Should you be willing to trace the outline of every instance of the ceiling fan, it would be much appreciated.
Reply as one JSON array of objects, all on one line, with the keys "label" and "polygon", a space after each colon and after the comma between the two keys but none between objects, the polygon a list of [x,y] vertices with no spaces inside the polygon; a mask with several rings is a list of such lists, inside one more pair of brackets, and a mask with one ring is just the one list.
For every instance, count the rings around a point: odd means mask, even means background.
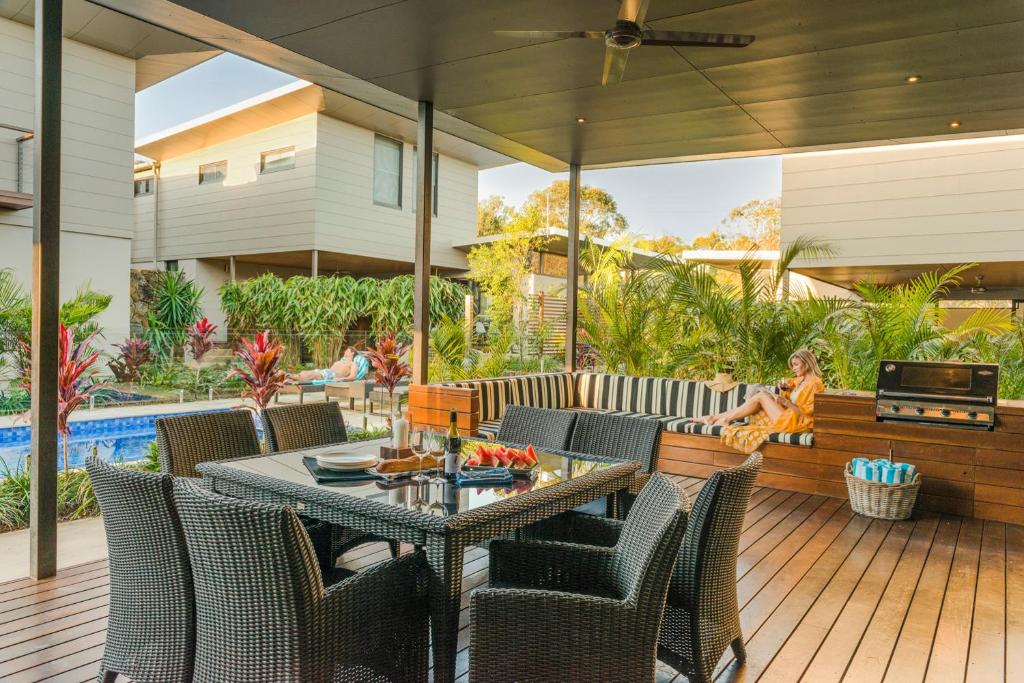
[{"label": "ceiling fan", "polygon": [[582,38],[604,40],[606,47],[602,79],[602,85],[621,82],[630,50],[642,45],[653,46],[679,46],[743,48],[755,41],[754,35],[700,33],[696,32],[645,30],[641,28],[645,18],[650,0],[621,0],[620,10],[614,27],[605,31],[496,31],[497,35],[529,39],[545,39]]}]

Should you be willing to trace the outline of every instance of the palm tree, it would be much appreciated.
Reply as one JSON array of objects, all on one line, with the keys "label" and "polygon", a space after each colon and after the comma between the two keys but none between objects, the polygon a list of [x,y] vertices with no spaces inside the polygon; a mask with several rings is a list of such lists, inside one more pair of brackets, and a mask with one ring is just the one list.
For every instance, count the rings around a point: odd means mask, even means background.
[{"label": "palm tree", "polygon": [[807,238],[799,238],[784,248],[775,266],[766,269],[750,252],[740,261],[735,278],[724,278],[714,269],[706,265],[669,258],[660,259],[656,266],[668,282],[668,298],[682,316],[680,327],[686,330],[674,352],[674,362],[692,376],[708,376],[725,367],[731,368],[738,379],[750,382],[769,382],[786,373],[789,354],[797,349],[812,343],[821,324],[853,305],[849,300],[829,297],[789,298],[786,288],[787,274],[796,258],[822,258],[832,255],[832,248]]}]

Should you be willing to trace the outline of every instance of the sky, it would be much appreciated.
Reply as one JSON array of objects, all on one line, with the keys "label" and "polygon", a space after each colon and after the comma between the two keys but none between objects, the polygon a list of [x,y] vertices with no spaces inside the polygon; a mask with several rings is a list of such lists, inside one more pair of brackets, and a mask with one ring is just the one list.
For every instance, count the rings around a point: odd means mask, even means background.
[{"label": "sky", "polygon": [[[629,224],[629,231],[651,235],[671,234],[689,240],[716,227],[729,211],[750,199],[765,199],[781,195],[781,161],[779,157],[754,158],[670,164],[582,171],[582,183],[603,188],[612,195]],[[140,138],[228,106],[296,80],[292,76],[230,54],[224,54],[138,93],[136,97],[136,137]],[[502,196],[509,205],[520,206],[529,194],[567,175],[550,173],[526,164],[519,163],[480,172],[478,197],[482,199],[492,195]]]}]

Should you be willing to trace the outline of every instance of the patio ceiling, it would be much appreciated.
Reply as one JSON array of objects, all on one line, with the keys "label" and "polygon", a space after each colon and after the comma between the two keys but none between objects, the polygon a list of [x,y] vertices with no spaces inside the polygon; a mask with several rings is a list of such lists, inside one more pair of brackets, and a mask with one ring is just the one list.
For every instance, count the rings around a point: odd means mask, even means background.
[{"label": "patio ceiling", "polygon": [[[256,0],[242,3],[219,0],[100,0],[102,4],[204,40],[397,113],[416,116],[407,103],[430,99],[437,109],[436,127],[553,171],[573,161],[591,167],[860,145],[950,134],[949,121],[960,120],[959,135],[1020,129],[1024,118],[1024,3],[1014,0],[972,3],[961,0],[875,0],[817,3],[800,0],[651,0],[646,24],[651,29],[752,33],[758,40],[745,49],[645,47],[632,51],[622,84],[601,87],[602,42],[585,40],[525,41],[495,36],[497,29],[603,29],[614,23],[618,0],[523,0],[518,2],[469,0],[360,0],[351,2]],[[917,84],[904,82],[910,73],[922,76]]]},{"label": "patio ceiling", "polygon": [[[65,37],[87,45],[137,60],[136,71],[136,91],[142,90],[221,53],[191,39],[82,0],[64,0],[63,32]],[[30,25],[34,22],[34,0],[0,0],[0,17]]]}]

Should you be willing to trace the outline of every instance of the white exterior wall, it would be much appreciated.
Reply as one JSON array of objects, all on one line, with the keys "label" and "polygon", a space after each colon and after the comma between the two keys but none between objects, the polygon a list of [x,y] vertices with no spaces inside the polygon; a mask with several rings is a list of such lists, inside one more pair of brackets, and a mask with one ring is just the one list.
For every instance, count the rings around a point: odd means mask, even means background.
[{"label": "white exterior wall", "polygon": [[[99,320],[101,325],[114,334],[129,327],[129,288],[130,240],[134,231],[133,192],[135,62],[67,39],[63,41],[62,191],[61,214],[62,233],[61,292],[66,299],[84,284],[115,297]],[[0,18],[0,122],[29,129],[33,127],[34,95],[33,28]],[[19,281],[28,286],[31,278],[31,239],[32,209],[13,211],[0,208],[0,265],[13,269]],[[0,128],[0,187],[15,189],[15,138],[20,134]],[[32,192],[32,142],[25,145],[24,191]]]},{"label": "white exterior wall", "polygon": [[[313,249],[314,245],[314,185],[316,141],[316,115],[312,114],[216,145],[164,161],[161,165],[158,196],[159,216],[159,261]],[[137,229],[132,261],[143,264],[153,261],[152,195],[136,198]],[[295,168],[260,175],[260,153],[288,146],[295,146]],[[199,165],[227,160],[227,174],[223,183],[198,185]]]},{"label": "white exterior wall", "polygon": [[[403,152],[402,208],[374,205],[372,193],[374,132],[324,115],[318,115],[316,196],[317,249],[409,262],[414,260],[415,223],[413,179],[413,145],[405,142]],[[468,241],[475,237],[478,169],[473,165],[441,154],[439,161],[438,196],[438,215],[432,219],[432,266],[466,269],[465,255],[451,247],[452,243]]]},{"label": "white exterior wall", "polygon": [[874,265],[980,262],[1024,260],[1024,135],[991,140],[946,142],[859,151],[803,154],[783,157],[782,236],[783,245],[804,234],[830,243],[837,251],[835,258],[800,265]]}]

